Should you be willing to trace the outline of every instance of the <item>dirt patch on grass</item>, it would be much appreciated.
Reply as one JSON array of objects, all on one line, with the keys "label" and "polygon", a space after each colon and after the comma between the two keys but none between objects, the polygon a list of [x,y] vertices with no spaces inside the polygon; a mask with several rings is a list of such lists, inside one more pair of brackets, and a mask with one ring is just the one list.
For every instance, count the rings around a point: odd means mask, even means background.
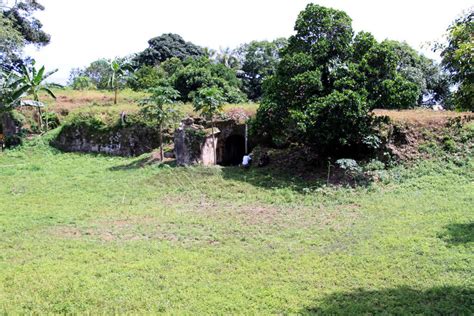
[{"label": "dirt patch on grass", "polygon": [[194,225],[175,223],[161,223],[158,219],[151,217],[130,217],[121,219],[101,220],[92,222],[83,226],[59,226],[51,228],[48,232],[49,234],[59,238],[70,239],[81,239],[105,242],[124,242],[146,240],[157,240],[185,244],[196,243],[217,244],[218,242],[202,231],[201,225]]},{"label": "dirt patch on grass", "polygon": [[[279,205],[256,202],[241,204],[228,203],[221,201],[217,201],[211,198],[203,197],[199,200],[189,201],[185,205],[181,204],[179,208],[195,216],[197,215],[203,218],[207,218],[227,226],[237,225],[260,231],[263,230],[269,231],[281,229],[307,229],[314,230],[329,229],[337,231],[347,228],[357,222],[360,216],[360,206],[355,204],[350,204],[334,206],[321,205],[315,206],[310,206],[297,203],[289,205]],[[177,201],[172,198],[165,201]],[[182,199],[179,203],[183,203]]]}]

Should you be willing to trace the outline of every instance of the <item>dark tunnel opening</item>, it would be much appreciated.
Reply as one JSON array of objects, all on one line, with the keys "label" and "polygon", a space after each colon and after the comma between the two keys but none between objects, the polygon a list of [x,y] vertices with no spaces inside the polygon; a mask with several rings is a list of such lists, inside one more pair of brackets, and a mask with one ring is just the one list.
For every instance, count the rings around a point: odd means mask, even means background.
[{"label": "dark tunnel opening", "polygon": [[225,140],[223,158],[221,164],[225,166],[234,166],[239,165],[242,161],[242,159],[245,154],[245,138],[240,135],[232,135]]}]

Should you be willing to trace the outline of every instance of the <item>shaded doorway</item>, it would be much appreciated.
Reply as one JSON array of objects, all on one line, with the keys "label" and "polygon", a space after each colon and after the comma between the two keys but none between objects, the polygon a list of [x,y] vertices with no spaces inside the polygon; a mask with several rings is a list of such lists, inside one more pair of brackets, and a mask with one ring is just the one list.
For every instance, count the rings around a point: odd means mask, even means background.
[{"label": "shaded doorway", "polygon": [[239,165],[242,161],[242,159],[245,154],[245,138],[240,135],[230,135],[225,141],[224,147],[223,158],[221,164],[227,166],[235,165]]}]

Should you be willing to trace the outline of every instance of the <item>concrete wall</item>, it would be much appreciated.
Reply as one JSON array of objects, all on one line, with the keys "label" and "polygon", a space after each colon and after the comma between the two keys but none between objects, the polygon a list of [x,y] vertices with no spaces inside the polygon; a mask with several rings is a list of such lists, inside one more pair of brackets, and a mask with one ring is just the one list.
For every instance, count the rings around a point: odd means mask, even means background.
[{"label": "concrete wall", "polygon": [[[206,165],[215,165],[214,158],[212,132],[208,123],[201,124],[195,124],[194,119],[188,119],[183,121],[181,125],[175,132],[174,143],[175,141],[175,153],[178,165],[182,166],[199,164]],[[245,124],[241,124],[231,119],[222,121],[215,122],[215,144],[217,155],[217,164],[223,163],[226,152],[226,140],[233,135],[239,135],[245,138]]]}]

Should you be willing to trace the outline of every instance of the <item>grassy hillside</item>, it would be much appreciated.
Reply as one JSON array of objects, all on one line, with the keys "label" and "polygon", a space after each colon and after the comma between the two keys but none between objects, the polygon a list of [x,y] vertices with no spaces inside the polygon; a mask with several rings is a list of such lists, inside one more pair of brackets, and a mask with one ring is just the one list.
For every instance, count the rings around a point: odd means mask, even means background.
[{"label": "grassy hillside", "polygon": [[[129,89],[121,91],[118,96],[118,104],[114,106],[113,101],[114,95],[113,91],[93,90],[81,91],[66,89],[58,89],[54,91],[57,98],[56,101],[44,93],[41,97],[42,101],[47,105],[49,111],[53,111],[59,114],[84,110],[111,109],[118,111],[134,112],[140,110],[139,101],[147,97],[147,93],[143,92],[135,92]],[[236,108],[244,109],[250,116],[256,112],[257,104],[251,103],[234,105],[224,105],[224,112],[230,111]],[[192,104],[183,104],[178,107],[185,113],[194,114],[194,112]]]},{"label": "grassy hillside", "polygon": [[389,171],[381,171],[378,182],[360,188],[326,187],[321,180],[305,181],[266,169],[252,169],[245,172],[238,168],[174,168],[170,165],[138,167],[142,158],[131,159],[59,153],[36,139],[24,147],[0,154],[0,311],[7,313],[159,312],[172,313],[323,313],[334,314],[379,313],[474,314],[474,281],[472,269],[474,265],[474,159],[421,161],[409,169],[397,167]]}]

